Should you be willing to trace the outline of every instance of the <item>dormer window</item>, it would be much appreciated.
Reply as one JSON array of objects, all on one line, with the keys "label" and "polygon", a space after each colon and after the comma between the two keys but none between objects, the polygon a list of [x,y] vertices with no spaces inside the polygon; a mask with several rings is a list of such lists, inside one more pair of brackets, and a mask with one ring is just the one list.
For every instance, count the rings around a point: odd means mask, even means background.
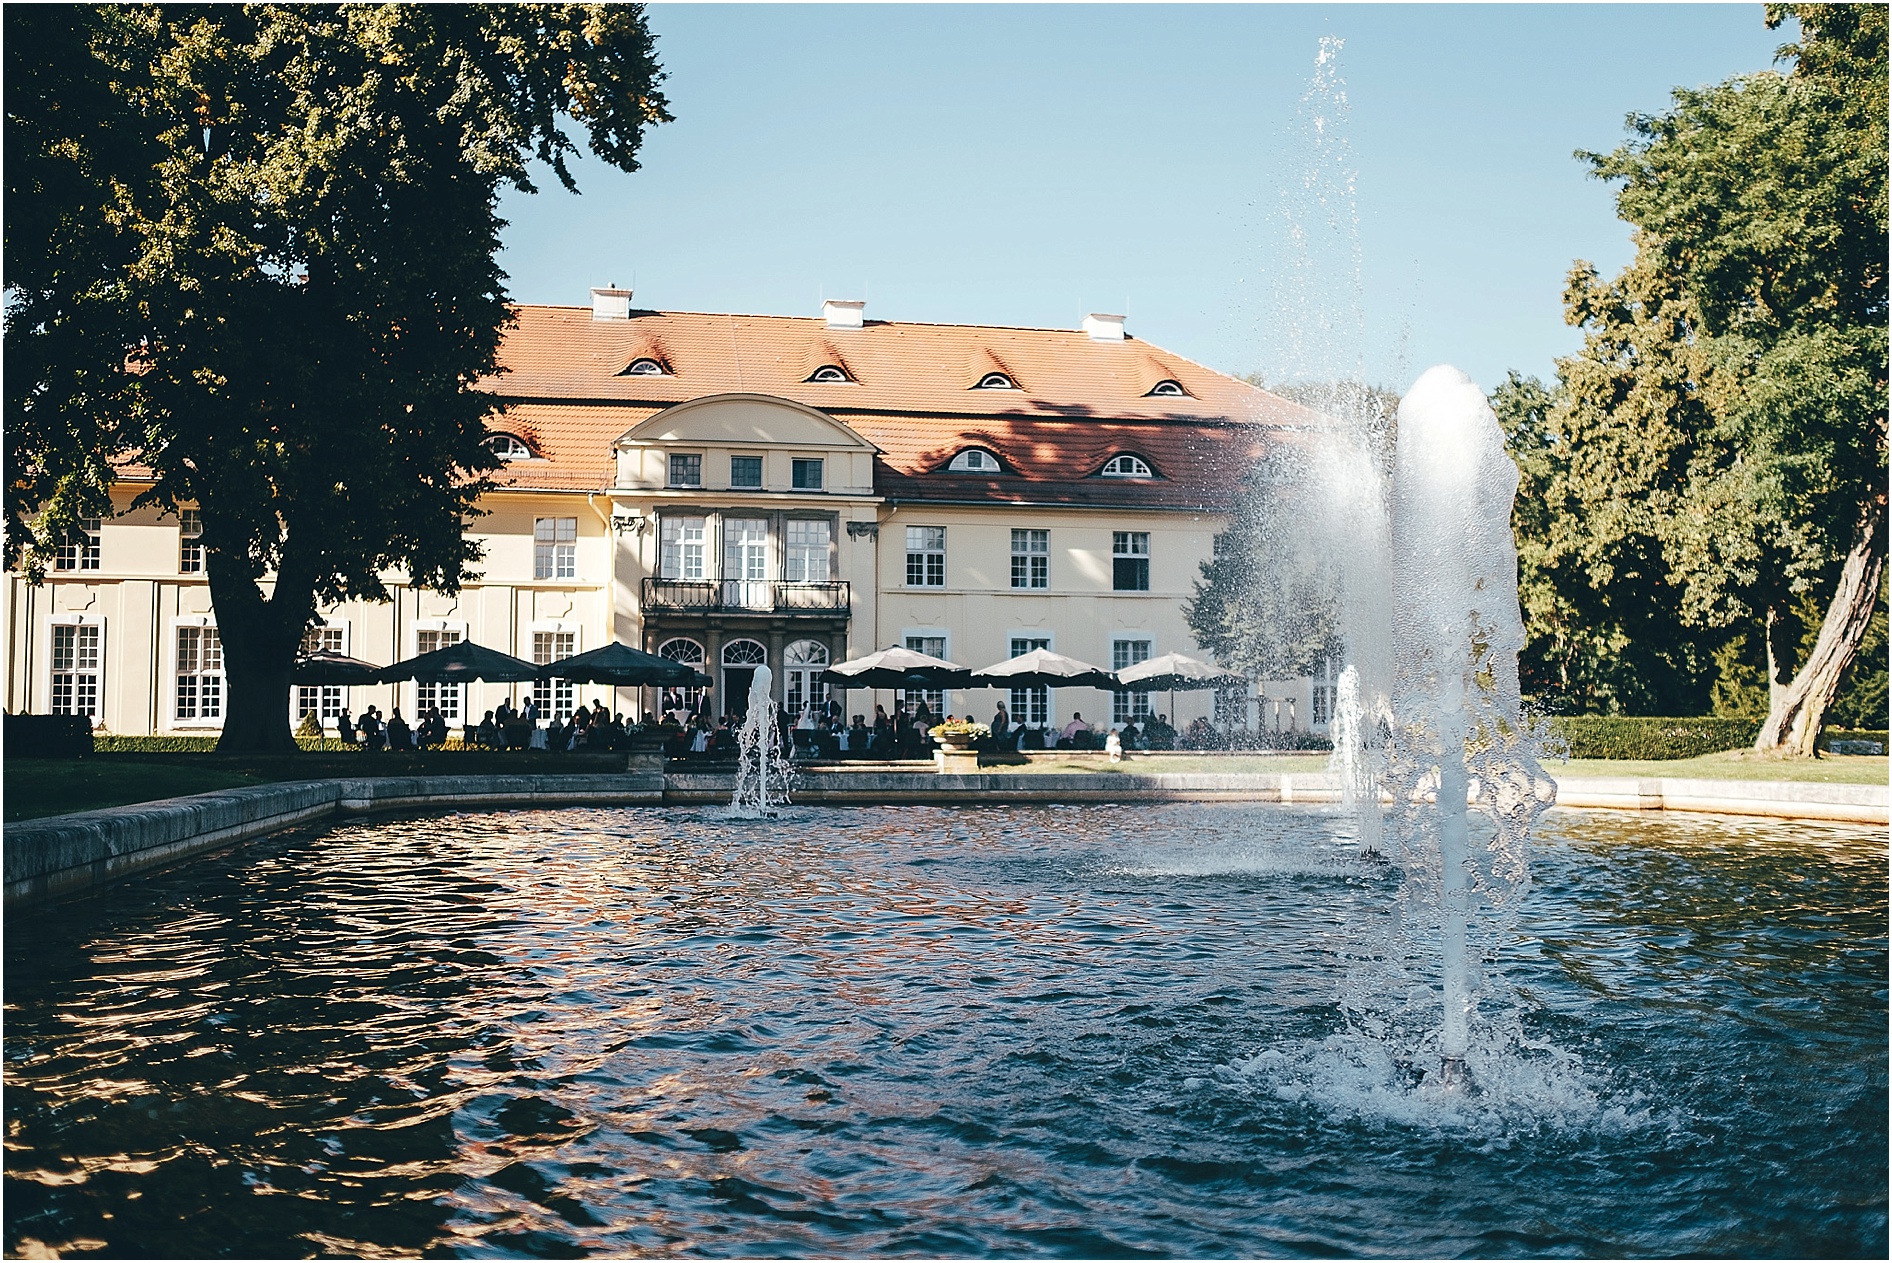
[{"label": "dormer window", "polygon": [[1159,382],[1147,392],[1147,397],[1189,397],[1187,392],[1180,383],[1172,379],[1167,379]]},{"label": "dormer window", "polygon": [[987,374],[979,380],[975,388],[983,390],[1012,390],[1017,388],[1014,382],[1007,375],[997,372]]},{"label": "dormer window", "polygon": [[670,375],[667,369],[659,360],[648,357],[642,357],[633,361],[624,372],[628,375],[641,376],[666,376]]},{"label": "dormer window", "polygon": [[812,383],[846,383],[851,380],[843,369],[834,365],[825,365],[815,370],[805,381]]},{"label": "dormer window", "polygon": [[974,448],[962,451],[955,456],[948,467],[950,472],[996,474],[1002,471],[1001,463],[989,451]]},{"label": "dormer window", "polygon": [[1149,464],[1139,457],[1131,454],[1121,454],[1114,457],[1104,465],[1100,472],[1102,477],[1131,478],[1151,478],[1155,476]]},{"label": "dormer window", "polygon": [[486,440],[486,445],[500,460],[508,462],[536,459],[536,453],[522,440],[516,436],[502,433],[493,436]]}]

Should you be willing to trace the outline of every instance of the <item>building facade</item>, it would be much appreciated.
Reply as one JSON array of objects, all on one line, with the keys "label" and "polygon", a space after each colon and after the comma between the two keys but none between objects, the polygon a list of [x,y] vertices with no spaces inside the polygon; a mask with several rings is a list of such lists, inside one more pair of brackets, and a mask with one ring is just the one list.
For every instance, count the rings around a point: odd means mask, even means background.
[{"label": "building facade", "polygon": [[[740,710],[758,666],[771,667],[776,700],[793,709],[829,699],[818,675],[828,664],[899,644],[978,668],[1041,646],[1112,670],[1171,651],[1200,655],[1181,613],[1243,475],[1273,437],[1313,421],[1298,406],[1126,335],[1121,317],[1093,315],[1077,331],[867,321],[861,304],[829,302],[817,319],[634,310],[628,290],[594,290],[591,307],[521,307],[501,349],[502,371],[483,385],[506,403],[489,424],[505,468],[470,529],[486,549],[480,577],[452,596],[400,587],[393,602],[325,608],[309,643],[384,664],[464,638],[542,664],[616,640],[696,665],[713,679],[712,710]],[[215,733],[225,713],[221,655],[194,515],[125,510],[61,548],[41,586],[8,575],[8,709],[88,713],[110,733]],[[1171,697],[1070,690],[959,690],[927,699],[939,710],[986,719],[1004,701],[1017,722],[1061,726],[1075,714],[1101,724],[1171,710]],[[291,691],[291,720],[377,706],[409,715],[436,705],[456,724],[534,686],[409,684]],[[1221,698],[1222,720],[1274,728],[1324,729],[1332,690],[1324,681],[1266,681],[1245,700]],[[607,693],[610,708],[638,713],[659,701],[654,692],[556,684],[537,690],[553,714]],[[1175,694],[1178,727],[1218,705],[1210,693]],[[894,695],[853,691],[847,710],[867,714]],[[115,493],[123,506],[142,488],[129,480]]]}]

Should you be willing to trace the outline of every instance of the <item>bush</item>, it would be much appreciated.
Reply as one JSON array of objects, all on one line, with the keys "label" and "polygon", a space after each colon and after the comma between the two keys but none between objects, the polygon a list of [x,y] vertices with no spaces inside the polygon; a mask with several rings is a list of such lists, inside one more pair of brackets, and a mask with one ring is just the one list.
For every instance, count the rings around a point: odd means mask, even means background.
[{"label": "bush", "polygon": [[[195,736],[171,735],[139,736],[97,735],[94,740],[94,748],[100,752],[123,753],[170,753],[215,752],[219,738],[211,735]],[[297,736],[297,744],[301,749],[309,751],[359,751],[361,747],[334,737]]]},{"label": "bush", "polygon": [[1552,716],[1548,723],[1553,734],[1567,743],[1570,758],[1632,760],[1669,760],[1684,759],[1751,746],[1760,724],[1755,719],[1598,716]]},{"label": "bush", "polygon": [[77,758],[92,752],[95,747],[91,718],[83,715],[23,715],[6,714],[4,722],[4,742],[8,755],[15,758]]},{"label": "bush", "polygon": [[1821,751],[1828,750],[1833,741],[1873,742],[1878,744],[1882,750],[1892,749],[1892,742],[1888,742],[1888,734],[1887,730],[1851,729],[1829,727],[1823,731],[1817,745]]}]

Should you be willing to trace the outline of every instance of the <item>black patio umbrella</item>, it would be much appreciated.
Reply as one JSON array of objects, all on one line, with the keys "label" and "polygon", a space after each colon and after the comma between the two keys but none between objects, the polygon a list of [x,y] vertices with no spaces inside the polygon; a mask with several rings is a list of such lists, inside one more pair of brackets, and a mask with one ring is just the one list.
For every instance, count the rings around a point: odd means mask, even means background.
[{"label": "black patio umbrella", "polygon": [[1101,668],[1040,648],[972,673],[973,686],[1004,688],[1040,687],[1082,687],[1113,689],[1117,687],[1117,678]]},{"label": "black patio umbrella", "polygon": [[399,662],[379,671],[377,678],[380,683],[394,683],[412,679],[432,682],[461,683],[476,680],[495,682],[519,682],[536,680],[546,673],[544,669],[521,659],[466,641],[460,642]]},{"label": "black patio umbrella", "polygon": [[913,650],[895,646],[866,656],[830,666],[819,677],[823,683],[843,688],[896,689],[946,689],[968,687],[972,674],[969,669]]},{"label": "black patio umbrella", "polygon": [[298,657],[292,672],[291,684],[307,686],[338,686],[371,685],[379,682],[381,666],[340,654],[323,651],[317,651]]},{"label": "black patio umbrella", "polygon": [[538,668],[539,678],[556,678],[578,682],[632,687],[643,686],[703,687],[711,681],[691,664],[674,661],[616,642],[604,646]]}]

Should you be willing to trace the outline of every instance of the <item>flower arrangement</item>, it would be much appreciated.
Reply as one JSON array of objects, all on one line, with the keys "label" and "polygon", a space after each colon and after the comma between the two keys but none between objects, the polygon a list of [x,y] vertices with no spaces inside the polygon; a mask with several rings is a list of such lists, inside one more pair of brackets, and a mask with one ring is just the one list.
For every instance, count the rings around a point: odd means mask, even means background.
[{"label": "flower arrangement", "polygon": [[934,726],[927,731],[937,741],[949,741],[960,742],[972,740],[980,740],[990,736],[990,727],[985,724],[967,720],[954,720]]}]

